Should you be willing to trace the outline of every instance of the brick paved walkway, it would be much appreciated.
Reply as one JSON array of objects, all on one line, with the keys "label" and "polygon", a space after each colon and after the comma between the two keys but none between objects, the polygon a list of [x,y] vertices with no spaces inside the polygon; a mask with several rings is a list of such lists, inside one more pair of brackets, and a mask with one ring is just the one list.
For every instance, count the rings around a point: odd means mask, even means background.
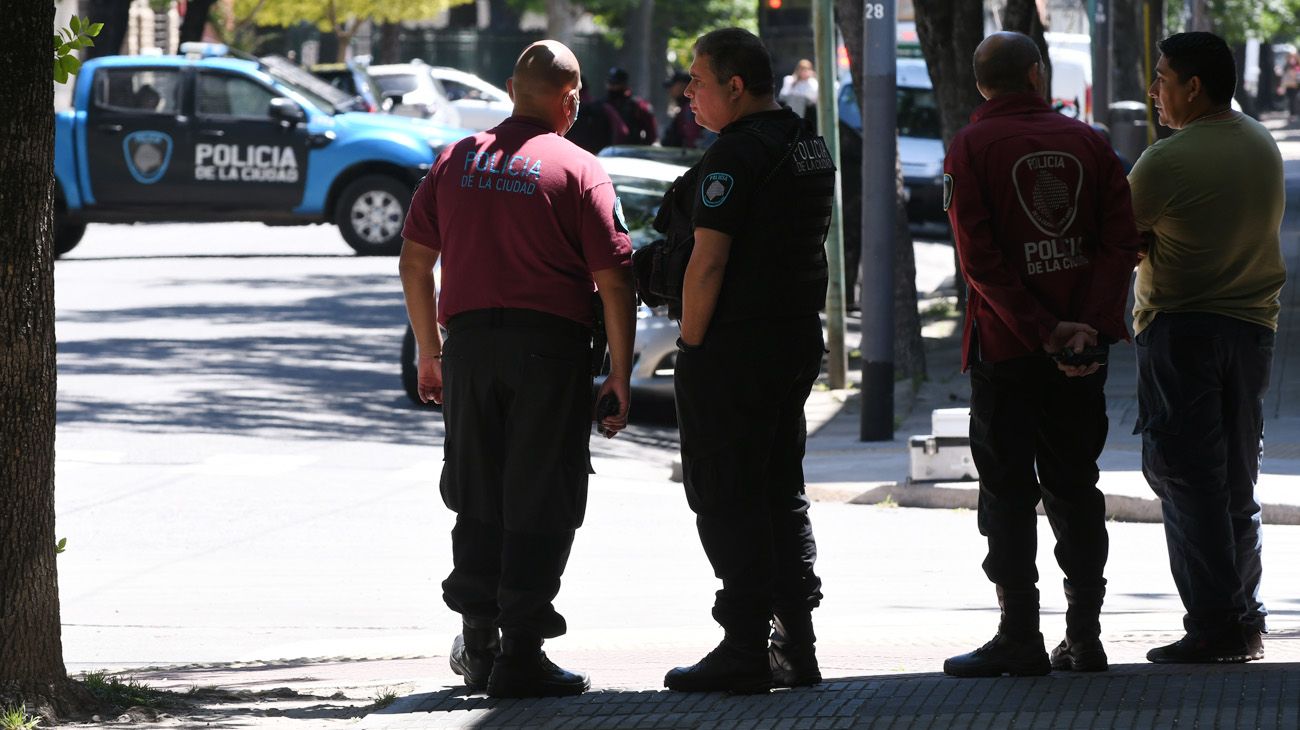
[{"label": "brick paved walkway", "polygon": [[863,728],[953,728],[1300,728],[1300,664],[1260,664],[1222,667],[1160,667],[1152,665],[1121,665],[1102,675],[1057,673],[1041,678],[959,680],[933,674],[895,675],[836,679],[813,688],[777,692],[764,696],[689,695],[659,691],[597,691],[575,698],[536,700],[494,700],[481,695],[466,696],[454,690],[415,695],[363,720],[365,730],[409,730],[431,728],[539,728],[559,730],[597,730],[633,728],[788,728],[809,730]]}]

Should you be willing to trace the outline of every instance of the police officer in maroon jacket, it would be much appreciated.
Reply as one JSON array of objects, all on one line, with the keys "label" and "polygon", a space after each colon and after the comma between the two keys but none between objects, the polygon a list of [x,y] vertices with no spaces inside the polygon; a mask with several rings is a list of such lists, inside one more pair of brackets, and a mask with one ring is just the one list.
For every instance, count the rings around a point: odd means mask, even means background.
[{"label": "police officer in maroon jacket", "polygon": [[[609,437],[626,426],[634,323],[628,231],[610,179],[594,157],[561,136],[572,127],[579,105],[579,65],[571,50],[554,41],[541,41],[526,48],[507,84],[515,113],[498,126],[445,148],[415,193],[403,233],[400,269],[409,317],[418,343],[419,394],[423,400],[442,403],[446,433],[441,488],[443,500],[458,515],[452,534],[452,572],[442,585],[446,604],[464,619],[448,660],[470,689],[498,697],[578,695],[590,685],[586,676],[557,668],[541,650],[542,640],[565,634],[567,624],[552,604],[586,505],[590,426],[593,416],[591,365],[594,284],[598,285],[613,366],[599,397],[611,397],[618,406],[599,423]],[[442,258],[442,298],[434,284],[433,267]],[[449,332],[444,343],[438,324]]]},{"label": "police officer in maroon jacket", "polygon": [[[978,524],[989,545],[983,568],[995,586],[1002,615],[996,636],[980,649],[945,661],[944,672],[956,676],[1042,675],[1057,670],[1104,671],[1109,666],[1100,637],[1099,615],[1105,590],[1104,568],[1108,551],[1104,497],[1097,487],[1099,458],[1108,428],[1103,391],[1108,344],[1129,339],[1123,312],[1139,242],[1122,165],[1101,135],[1085,124],[1054,112],[1044,100],[1044,66],[1033,40],[1018,33],[997,33],[984,40],[974,53],[974,68],[979,91],[987,100],[953,139],[945,161],[945,202],[969,295],[963,342],[963,368],[971,373],[971,447],[980,478]],[[1065,639],[1048,656],[1040,630],[1036,559],[1036,506],[1041,500],[1057,540],[1055,554],[1064,574],[1067,607]]]}]

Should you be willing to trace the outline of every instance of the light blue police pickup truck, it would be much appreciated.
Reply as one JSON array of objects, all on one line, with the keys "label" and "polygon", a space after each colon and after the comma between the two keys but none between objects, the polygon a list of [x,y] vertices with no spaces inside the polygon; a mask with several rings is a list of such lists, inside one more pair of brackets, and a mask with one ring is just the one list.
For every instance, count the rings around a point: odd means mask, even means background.
[{"label": "light blue police pickup truck", "polygon": [[350,246],[360,255],[394,255],[400,250],[402,225],[412,192],[443,147],[470,133],[417,119],[352,111],[355,100],[281,57],[238,57],[220,44],[185,44],[179,56],[110,56],[86,62],[77,78],[71,109],[56,114],[56,186],[55,253],[61,256],[79,243],[88,223],[257,221],[273,225],[334,223]]}]

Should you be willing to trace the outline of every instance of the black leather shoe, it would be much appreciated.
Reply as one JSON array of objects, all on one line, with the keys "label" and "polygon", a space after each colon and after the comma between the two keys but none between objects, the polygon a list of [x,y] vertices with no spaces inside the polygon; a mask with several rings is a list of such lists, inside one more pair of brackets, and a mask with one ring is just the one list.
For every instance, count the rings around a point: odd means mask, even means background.
[{"label": "black leather shoe", "polygon": [[980,648],[969,653],[950,658],[944,662],[943,673],[957,677],[995,677],[1004,675],[1017,676],[1040,676],[1049,674],[1051,667],[1047,653],[1044,648],[1041,632],[1025,638],[1014,638],[999,632],[993,639]]},{"label": "black leather shoe", "polygon": [[501,654],[494,663],[486,687],[488,696],[499,698],[561,697],[578,695],[590,688],[590,680],[585,674],[570,672],[557,666],[546,657],[545,653],[539,649],[534,653]]},{"label": "black leather shoe", "polygon": [[685,692],[706,692],[719,691],[737,694],[756,694],[768,692],[773,686],[773,676],[767,653],[760,651],[748,651],[735,647],[725,640],[693,666],[674,668],[665,675],[664,686],[671,690]]},{"label": "black leather shoe", "polygon": [[791,687],[812,686],[822,681],[815,652],[815,635],[813,631],[810,616],[803,614],[793,617],[775,616],[768,655],[773,682],[777,687]]},{"label": "black leather shoe", "polygon": [[455,638],[449,656],[449,664],[452,671],[463,678],[468,689],[475,692],[481,691],[485,688],[496,657],[500,650],[499,634],[490,622],[482,624],[465,621],[463,628],[463,632]]},{"label": "black leather shoe", "polygon": [[1148,661],[1156,663],[1242,663],[1263,658],[1262,640],[1255,644],[1249,640],[1245,634],[1245,630],[1239,629],[1213,633],[1188,634],[1174,643],[1150,650],[1147,654]]},{"label": "black leather shoe", "polygon": [[1108,670],[1108,660],[1100,639],[1094,639],[1075,642],[1070,642],[1067,638],[1052,650],[1050,657],[1050,665],[1053,670],[1083,672],[1102,672]]}]

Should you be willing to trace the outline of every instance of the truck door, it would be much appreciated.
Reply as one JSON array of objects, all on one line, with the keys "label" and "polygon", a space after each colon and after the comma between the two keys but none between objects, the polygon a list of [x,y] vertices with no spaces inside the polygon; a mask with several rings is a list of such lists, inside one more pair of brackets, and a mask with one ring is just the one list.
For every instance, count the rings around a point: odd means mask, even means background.
[{"label": "truck door", "polygon": [[307,173],[307,133],[305,124],[293,124],[271,117],[271,100],[280,95],[274,89],[246,76],[215,70],[200,70],[196,80],[193,160],[193,176],[195,196],[214,211],[230,213],[232,218],[247,218],[246,213],[255,213],[254,218],[279,213],[288,213],[301,204]]},{"label": "truck door", "polygon": [[174,204],[185,200],[193,163],[184,152],[188,137],[187,120],[182,116],[181,97],[183,76],[180,69],[173,67],[133,67],[100,68],[96,71],[91,102],[87,110],[85,134],[90,190],[97,207],[120,209],[139,208],[146,217],[152,217],[151,210],[164,215]]}]

